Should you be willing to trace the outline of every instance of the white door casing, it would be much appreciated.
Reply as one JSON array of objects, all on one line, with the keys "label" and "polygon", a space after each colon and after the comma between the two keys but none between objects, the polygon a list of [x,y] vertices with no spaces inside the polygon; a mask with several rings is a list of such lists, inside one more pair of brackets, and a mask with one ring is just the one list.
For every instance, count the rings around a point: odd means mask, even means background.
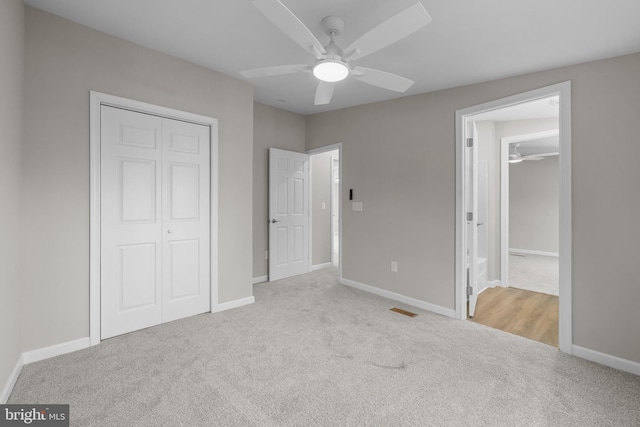
[{"label": "white door casing", "polygon": [[478,220],[478,135],[477,128],[473,120],[469,120],[468,127],[468,135],[472,142],[471,146],[467,148],[468,152],[467,163],[467,176],[468,180],[467,193],[467,212],[469,216],[467,220],[468,280],[468,300],[469,306],[468,311],[468,315],[474,317],[478,295],[478,232],[477,228]]},{"label": "white door casing", "polygon": [[572,188],[571,175],[571,81],[560,83],[458,110],[455,114],[456,154],[456,200],[455,237],[456,241],[455,270],[455,305],[456,319],[467,319],[466,292],[465,293],[467,261],[465,185],[466,180],[465,163],[466,154],[465,127],[466,119],[474,115],[501,108],[555,95],[559,95],[560,103],[560,244],[559,252],[560,266],[559,311],[559,346],[562,352],[573,353],[572,326],[572,210],[571,201]]},{"label": "white door casing", "polygon": [[306,273],[310,271],[309,244],[309,155],[305,154],[270,148],[269,154],[269,280],[271,281]]},{"label": "white door casing", "polygon": [[107,106],[101,106],[101,165],[100,242],[101,338],[103,339],[210,310],[210,152],[210,127]]}]

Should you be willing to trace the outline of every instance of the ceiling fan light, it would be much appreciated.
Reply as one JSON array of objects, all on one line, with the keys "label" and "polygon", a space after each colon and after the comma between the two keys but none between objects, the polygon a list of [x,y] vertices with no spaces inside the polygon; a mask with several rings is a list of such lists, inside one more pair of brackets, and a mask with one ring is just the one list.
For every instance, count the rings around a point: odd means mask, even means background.
[{"label": "ceiling fan light", "polygon": [[349,70],[344,62],[335,60],[324,60],[315,64],[313,68],[313,73],[315,77],[324,82],[337,82],[345,79],[349,74]]}]

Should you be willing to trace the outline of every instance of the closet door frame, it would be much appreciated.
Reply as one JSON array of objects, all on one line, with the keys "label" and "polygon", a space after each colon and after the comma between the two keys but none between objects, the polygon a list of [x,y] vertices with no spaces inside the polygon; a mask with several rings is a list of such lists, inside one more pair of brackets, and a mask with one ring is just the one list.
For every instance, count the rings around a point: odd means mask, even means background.
[{"label": "closet door frame", "polygon": [[102,105],[109,106],[207,126],[210,128],[210,271],[210,280],[211,312],[215,312],[218,304],[218,148],[218,119],[124,98],[93,91],[90,91],[90,239],[89,262],[89,336],[91,345],[97,345],[101,342],[100,311],[101,307],[100,282],[100,202],[101,198],[100,187],[100,115]]}]

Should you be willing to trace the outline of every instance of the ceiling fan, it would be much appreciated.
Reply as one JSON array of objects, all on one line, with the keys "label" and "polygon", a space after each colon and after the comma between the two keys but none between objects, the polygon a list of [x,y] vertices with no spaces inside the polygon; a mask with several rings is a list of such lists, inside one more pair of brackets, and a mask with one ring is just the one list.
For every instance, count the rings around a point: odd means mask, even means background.
[{"label": "ceiling fan", "polygon": [[559,153],[544,153],[544,155],[538,155],[534,154],[528,155],[523,155],[518,151],[519,143],[514,146],[513,154],[510,152],[508,162],[511,163],[518,163],[524,161],[524,160],[529,161],[534,161],[543,160],[547,156],[552,155],[556,155]]},{"label": "ceiling fan", "polygon": [[350,76],[371,85],[402,93],[414,84],[412,80],[384,71],[358,66],[351,66],[350,61],[355,61],[380,50],[406,37],[431,22],[431,18],[419,1],[373,28],[343,50],[335,42],[335,37],[339,36],[344,28],[344,22],[341,18],[333,16],[325,17],[321,23],[325,32],[330,38],[329,43],[324,47],[308,28],[285,6],[278,0],[252,0],[253,5],[257,8],[283,32],[299,45],[314,56],[317,60],[312,64],[294,64],[259,68],[240,71],[240,74],[247,78],[257,78],[305,72],[313,72],[314,76],[320,80],[315,95],[315,105],[326,105],[331,101],[336,83]]}]

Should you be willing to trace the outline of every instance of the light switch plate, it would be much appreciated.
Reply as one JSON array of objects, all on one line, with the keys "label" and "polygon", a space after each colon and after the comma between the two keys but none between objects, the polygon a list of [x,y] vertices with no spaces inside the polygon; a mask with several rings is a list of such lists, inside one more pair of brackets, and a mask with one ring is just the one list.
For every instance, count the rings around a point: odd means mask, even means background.
[{"label": "light switch plate", "polygon": [[326,202],[322,202],[321,205],[321,209],[324,210],[326,209]]},{"label": "light switch plate", "polygon": [[352,202],[352,211],[363,211],[363,206],[362,202]]}]

